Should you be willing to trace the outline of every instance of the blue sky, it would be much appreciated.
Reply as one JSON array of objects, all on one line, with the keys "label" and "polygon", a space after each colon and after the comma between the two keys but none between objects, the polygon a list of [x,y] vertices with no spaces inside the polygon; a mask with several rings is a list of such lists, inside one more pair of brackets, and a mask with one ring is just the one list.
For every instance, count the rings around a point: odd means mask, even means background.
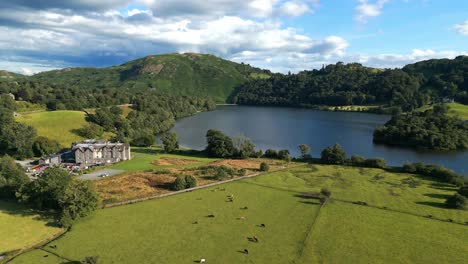
[{"label": "blue sky", "polygon": [[233,61],[249,63],[256,66],[282,72],[294,72],[340,61],[361,63],[368,66],[387,68],[400,67],[408,63],[433,58],[452,58],[459,55],[468,55],[468,1],[462,0],[244,0],[210,0],[198,1],[176,0],[74,0],[64,1],[50,0],[34,1],[24,0],[4,1],[0,1],[0,68],[26,74],[58,68],[82,66],[104,67],[117,64],[146,55],[173,52],[198,52],[214,54]]}]

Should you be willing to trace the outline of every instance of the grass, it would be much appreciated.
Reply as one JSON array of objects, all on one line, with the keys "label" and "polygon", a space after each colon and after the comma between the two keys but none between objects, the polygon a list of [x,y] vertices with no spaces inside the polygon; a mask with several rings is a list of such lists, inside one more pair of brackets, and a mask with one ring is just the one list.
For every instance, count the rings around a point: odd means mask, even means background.
[{"label": "grass", "polygon": [[[465,105],[457,103],[447,103],[447,105],[449,108],[449,113],[447,113],[451,116],[457,116],[462,119],[464,120],[468,120],[468,105]],[[429,110],[433,108],[434,107],[430,105],[426,105],[417,109],[416,111],[421,112],[425,112],[423,111]]]},{"label": "grass", "polygon": [[0,247],[0,253],[23,249],[33,245],[58,233],[61,232],[61,229],[52,225],[49,219],[45,218],[41,215],[16,203],[12,203],[3,201],[0,201]]},{"label": "grass", "polygon": [[196,161],[183,167],[187,168],[196,167],[204,165],[217,160],[217,159],[210,158],[199,156],[195,156],[187,150],[186,151],[182,150],[179,154],[168,154],[162,153],[160,148],[144,148],[132,147],[132,159],[127,161],[122,162],[108,167],[114,169],[123,170],[127,172],[143,171],[147,170],[167,168],[180,167],[179,165],[168,166],[160,165],[155,165],[153,162],[159,158],[167,158],[188,159]]},{"label": "grass", "polygon": [[[467,246],[468,228],[460,224],[468,221],[468,212],[443,208],[444,199],[455,192],[455,187],[408,174],[393,174],[377,169],[316,165],[305,165],[252,178],[155,200],[97,211],[94,215],[77,223],[70,232],[52,244],[57,246],[56,253],[73,260],[81,260],[86,256],[97,255],[103,263],[191,263],[204,257],[211,263],[452,263],[461,263],[468,258]],[[303,192],[318,192],[323,186],[330,189],[334,200],[320,209],[316,200],[301,198]],[[48,262],[35,250],[16,259],[13,263],[57,263],[52,260]],[[428,213],[440,219],[454,219],[452,223],[427,218]],[[353,201],[366,201],[370,206],[355,205]],[[258,243],[247,241],[252,235],[260,238]],[[229,194],[234,194],[234,202],[226,202]],[[245,248],[251,252],[247,255],[239,252]],[[258,227],[262,222],[267,228]],[[205,217],[214,214],[214,218]]]},{"label": "grass", "polygon": [[87,122],[85,119],[85,113],[80,111],[48,111],[46,112],[40,112],[23,114],[17,117],[17,121],[33,126],[38,131],[38,135],[57,140],[63,147],[70,147],[72,142],[82,140],[84,139],[72,131],[83,127]]},{"label": "grass", "polygon": [[[81,128],[87,124],[85,117],[85,113],[81,111],[71,111],[65,110],[63,111],[50,111],[26,113],[16,117],[17,121],[27,124],[35,128],[39,136],[43,136],[52,139],[56,140],[65,148],[69,148],[72,142],[80,141],[84,139],[84,138],[76,134],[76,130]],[[105,139],[111,137],[111,134],[106,132],[104,135]]]},{"label": "grass", "polygon": [[464,120],[468,120],[468,105],[465,105],[457,103],[450,103],[448,104],[449,108],[449,114],[458,116],[462,119]]}]

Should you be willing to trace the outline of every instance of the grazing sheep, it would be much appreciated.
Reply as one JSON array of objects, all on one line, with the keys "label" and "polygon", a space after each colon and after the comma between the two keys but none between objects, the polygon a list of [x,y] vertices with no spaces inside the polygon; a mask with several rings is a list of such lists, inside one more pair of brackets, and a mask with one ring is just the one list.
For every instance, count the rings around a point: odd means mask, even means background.
[{"label": "grazing sheep", "polygon": [[246,220],[247,219],[243,216],[242,216],[238,219],[242,220]]},{"label": "grazing sheep", "polygon": [[261,227],[265,228],[266,227],[265,224],[260,224],[260,228]]},{"label": "grazing sheep", "polygon": [[249,254],[249,253],[248,249],[245,249],[243,250],[244,254]]},{"label": "grazing sheep", "polygon": [[213,218],[216,216],[212,214],[211,214],[206,217]]},{"label": "grazing sheep", "polygon": [[205,263],[206,261],[206,259],[200,259],[199,263]]}]

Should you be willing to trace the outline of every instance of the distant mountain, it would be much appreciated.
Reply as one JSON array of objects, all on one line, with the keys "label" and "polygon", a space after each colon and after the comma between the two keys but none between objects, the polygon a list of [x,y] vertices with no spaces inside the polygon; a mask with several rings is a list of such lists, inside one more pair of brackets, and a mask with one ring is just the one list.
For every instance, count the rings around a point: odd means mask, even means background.
[{"label": "distant mountain", "polygon": [[211,97],[219,102],[225,102],[236,86],[250,79],[268,77],[270,72],[244,64],[240,64],[211,55],[191,53],[179,54],[174,53],[161,55],[152,55],[125,63],[119,66],[104,68],[69,68],[39,73],[31,77],[31,80],[46,82],[57,86],[87,89],[95,89],[116,88],[128,90],[144,90],[153,89],[179,95]]},{"label": "distant mountain", "polygon": [[8,80],[25,79],[26,77],[26,76],[19,74],[11,72],[4,70],[0,70],[0,80]]}]

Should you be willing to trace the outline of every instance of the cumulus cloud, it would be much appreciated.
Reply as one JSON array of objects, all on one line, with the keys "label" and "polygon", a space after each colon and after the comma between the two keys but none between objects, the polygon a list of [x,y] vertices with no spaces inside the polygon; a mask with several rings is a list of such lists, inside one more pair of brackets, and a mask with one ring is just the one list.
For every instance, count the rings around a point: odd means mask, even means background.
[{"label": "cumulus cloud", "polygon": [[359,21],[365,23],[367,22],[368,18],[372,17],[376,17],[380,15],[381,11],[385,4],[389,0],[358,0],[359,4],[356,8],[357,13],[355,18]]},{"label": "cumulus cloud", "polygon": [[28,8],[37,10],[40,9],[56,9],[81,10],[99,11],[103,10],[107,10],[124,7],[129,4],[132,0],[114,0],[110,1],[96,0],[37,0],[39,1],[31,0],[4,0],[0,2],[0,8]]},{"label": "cumulus cloud", "polygon": [[455,25],[454,27],[457,31],[459,33],[463,35],[468,35],[468,20],[467,20],[462,23]]},{"label": "cumulus cloud", "polygon": [[240,1],[236,0],[211,0],[197,1],[175,0],[140,0],[141,3],[151,8],[155,15],[161,17],[175,17],[179,16],[192,17],[223,16],[244,16],[262,18],[274,16],[299,16],[312,11],[312,7],[318,6],[318,0],[309,1],[303,0],[244,0]]}]

